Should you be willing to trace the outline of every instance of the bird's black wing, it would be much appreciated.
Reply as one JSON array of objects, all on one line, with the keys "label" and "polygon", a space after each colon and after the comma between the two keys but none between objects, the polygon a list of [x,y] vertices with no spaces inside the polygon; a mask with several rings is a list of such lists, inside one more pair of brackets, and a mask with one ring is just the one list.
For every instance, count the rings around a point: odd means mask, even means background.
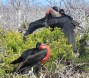
[{"label": "bird's black wing", "polygon": [[34,22],[30,23],[28,29],[27,29],[25,34],[23,35],[26,36],[29,34],[33,33],[36,29],[44,27],[47,27],[45,26],[46,22],[45,24],[45,18],[41,18],[43,19],[40,19]]},{"label": "bird's black wing", "polygon": [[30,55],[31,55],[31,53],[35,51],[35,48],[30,49],[26,50],[25,50],[18,59],[17,59],[10,63],[11,64],[15,64],[19,63],[23,61]]},{"label": "bird's black wing", "polygon": [[44,49],[38,52],[33,55],[28,56],[26,60],[21,63],[17,69],[17,71],[18,71],[23,68],[25,67],[32,66],[36,64],[42,60],[44,57],[45,59],[45,57],[47,53],[47,49]]}]

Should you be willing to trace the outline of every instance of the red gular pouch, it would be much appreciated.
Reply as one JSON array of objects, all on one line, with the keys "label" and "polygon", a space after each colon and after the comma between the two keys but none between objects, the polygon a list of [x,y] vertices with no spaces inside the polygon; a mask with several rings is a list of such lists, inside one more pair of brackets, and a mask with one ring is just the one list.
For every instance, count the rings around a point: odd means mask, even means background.
[{"label": "red gular pouch", "polygon": [[50,56],[50,50],[49,46],[45,44],[41,44],[40,47],[41,51],[43,49],[47,49],[47,53],[44,59],[40,61],[41,64],[45,63],[47,60],[48,62],[48,60]]},{"label": "red gular pouch", "polygon": [[47,10],[46,14],[50,14],[50,13],[52,10],[52,8],[51,8]]}]

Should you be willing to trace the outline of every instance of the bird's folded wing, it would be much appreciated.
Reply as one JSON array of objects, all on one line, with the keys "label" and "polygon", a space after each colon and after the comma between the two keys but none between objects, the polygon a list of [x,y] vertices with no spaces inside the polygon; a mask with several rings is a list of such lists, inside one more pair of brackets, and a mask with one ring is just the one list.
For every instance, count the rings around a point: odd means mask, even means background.
[{"label": "bird's folded wing", "polygon": [[31,53],[36,49],[34,48],[26,50],[25,50],[18,59],[17,59],[10,63],[11,64],[15,64],[19,63],[23,61],[30,55],[31,55]]},{"label": "bird's folded wing", "polygon": [[23,62],[23,63],[19,68],[18,70],[20,70],[20,69],[25,67],[28,66],[32,66],[36,64],[42,60],[43,59],[44,59],[47,53],[47,49],[44,49],[38,52],[33,55],[28,56],[26,60],[24,61]]}]

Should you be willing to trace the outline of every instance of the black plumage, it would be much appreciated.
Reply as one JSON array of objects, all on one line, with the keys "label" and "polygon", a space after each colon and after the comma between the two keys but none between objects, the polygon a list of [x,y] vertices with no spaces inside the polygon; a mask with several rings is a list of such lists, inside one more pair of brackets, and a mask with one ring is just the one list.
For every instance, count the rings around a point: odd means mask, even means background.
[{"label": "black plumage", "polygon": [[25,34],[23,35],[25,36],[32,33],[37,29],[39,28],[46,27],[47,26],[47,22],[44,20],[47,18],[43,18],[41,19],[40,19],[34,22],[30,23],[28,29],[27,29]]},{"label": "black plumage", "polygon": [[62,13],[63,14],[59,17],[51,17],[51,15],[50,14],[46,16],[46,17],[36,21],[37,22],[32,22],[29,26],[28,30],[26,32],[25,36],[29,34],[32,34],[36,29],[44,27],[47,27],[47,25],[54,30],[55,27],[61,28],[63,30],[64,34],[68,39],[68,43],[71,44],[72,44],[74,51],[76,51],[76,47],[75,36],[75,31],[74,33],[75,25],[73,22],[73,21],[72,17],[71,17],[67,15]]},{"label": "black plumage", "polygon": [[44,59],[47,53],[47,49],[43,49],[41,50],[39,49],[40,43],[37,43],[36,48],[29,49],[24,51],[19,58],[12,62],[11,63],[11,64],[15,64],[20,63],[16,70],[16,72],[19,72],[26,67],[29,67],[30,65],[30,67],[39,63],[40,63],[40,61]]},{"label": "black plumage", "polygon": [[11,64],[16,64],[21,62],[25,60],[26,60],[26,58],[30,55],[34,54],[37,50],[36,48],[32,48],[32,49],[25,50],[18,59],[14,60]]}]

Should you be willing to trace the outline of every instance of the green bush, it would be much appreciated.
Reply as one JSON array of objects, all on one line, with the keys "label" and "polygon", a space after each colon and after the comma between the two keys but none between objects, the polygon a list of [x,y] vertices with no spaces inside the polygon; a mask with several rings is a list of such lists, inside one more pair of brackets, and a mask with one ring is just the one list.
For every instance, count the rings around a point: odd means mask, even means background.
[{"label": "green bush", "polygon": [[[81,38],[79,42],[80,42],[79,47],[79,51],[80,55],[79,58],[81,58],[83,62],[88,62],[89,62],[89,46],[85,46],[87,45],[87,41],[89,41],[89,30],[88,28]],[[83,61],[83,60],[84,60],[85,61]]]},{"label": "green bush", "polygon": [[0,45],[0,48],[1,46],[3,51],[0,55],[4,55],[2,56],[4,57],[0,58],[4,60],[0,63],[0,74],[4,74],[12,72],[12,70],[18,65],[13,66],[15,65],[10,65],[11,62],[19,57],[24,50],[35,47],[36,43],[39,42],[45,43],[49,45],[51,50],[51,55],[49,61],[45,64],[48,68],[51,64],[52,66],[52,63],[59,59],[59,61],[62,57],[64,61],[65,60],[72,60],[75,56],[75,54],[73,52],[72,45],[68,45],[67,43],[67,39],[65,38],[63,33],[59,28],[55,28],[54,31],[50,31],[52,30],[49,28],[45,28],[45,29],[36,33],[28,35],[26,38],[26,40],[24,43],[23,39],[23,35],[22,37],[21,33],[13,31],[8,31],[4,33],[4,37],[3,34],[1,35],[0,36],[1,37],[0,40],[3,40],[3,44]]},{"label": "green bush", "polygon": [[85,64],[81,66],[81,69],[83,69],[83,71],[88,71],[89,73],[89,63],[88,65],[89,61],[89,46],[85,46],[87,45],[87,41],[89,41],[89,28],[88,28],[83,35],[80,40],[79,43],[78,48],[79,46],[79,57],[77,58],[75,58],[75,62],[83,64],[84,62]]}]

